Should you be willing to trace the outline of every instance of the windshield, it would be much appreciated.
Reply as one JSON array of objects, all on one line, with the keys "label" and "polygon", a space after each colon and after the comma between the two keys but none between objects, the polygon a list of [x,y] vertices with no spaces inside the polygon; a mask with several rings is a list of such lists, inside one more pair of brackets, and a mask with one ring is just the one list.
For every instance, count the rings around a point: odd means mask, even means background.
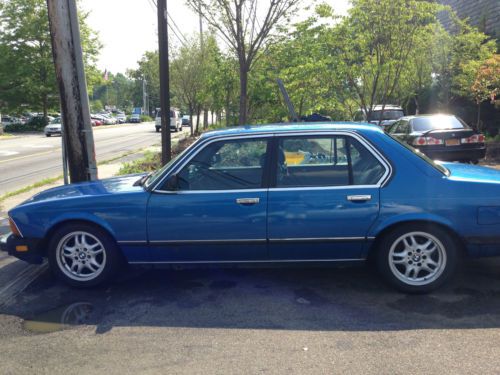
[{"label": "windshield", "polygon": [[444,129],[469,129],[469,126],[455,116],[430,116],[428,117],[421,117],[413,118],[411,121],[412,126],[414,131],[424,131]]},{"label": "windshield", "polygon": [[434,161],[418,150],[414,148],[408,144],[399,140],[399,139],[395,137],[390,134],[387,134],[388,136],[413,153],[414,154],[429,164],[440,172],[446,176],[450,176],[450,171],[446,168],[440,164]]},{"label": "windshield", "polygon": [[370,121],[377,120],[396,120],[404,116],[404,114],[402,110],[385,110],[382,114],[382,110],[377,110],[372,112],[371,116]]}]

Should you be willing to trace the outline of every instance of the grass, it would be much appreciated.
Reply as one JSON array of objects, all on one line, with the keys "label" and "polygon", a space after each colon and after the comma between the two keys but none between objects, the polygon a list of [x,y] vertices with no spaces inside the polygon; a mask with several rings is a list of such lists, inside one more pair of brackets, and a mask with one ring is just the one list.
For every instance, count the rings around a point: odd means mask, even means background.
[{"label": "grass", "polygon": [[0,197],[0,203],[11,197],[27,192],[35,188],[36,188],[53,183],[63,178],[63,177],[64,176],[60,175],[59,176],[50,178],[47,178],[30,185],[26,186],[22,188],[5,194],[1,196]]}]

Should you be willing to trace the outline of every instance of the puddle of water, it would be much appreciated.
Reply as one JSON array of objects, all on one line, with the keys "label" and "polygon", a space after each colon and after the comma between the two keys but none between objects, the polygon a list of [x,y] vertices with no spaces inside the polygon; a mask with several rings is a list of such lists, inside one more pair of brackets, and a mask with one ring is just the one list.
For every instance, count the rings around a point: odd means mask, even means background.
[{"label": "puddle of water", "polygon": [[90,319],[94,310],[94,306],[88,302],[78,302],[63,306],[40,314],[31,319],[23,321],[23,328],[28,331],[35,333],[48,333],[55,332],[70,328],[70,327],[85,324],[90,321]]}]

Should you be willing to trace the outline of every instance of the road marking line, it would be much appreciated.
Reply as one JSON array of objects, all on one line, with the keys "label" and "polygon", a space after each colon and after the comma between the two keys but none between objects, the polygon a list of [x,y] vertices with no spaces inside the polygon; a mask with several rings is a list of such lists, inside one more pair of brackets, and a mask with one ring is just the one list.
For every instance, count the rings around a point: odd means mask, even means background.
[{"label": "road marking line", "polygon": [[24,145],[21,147],[28,148],[52,148],[56,147],[53,145],[49,145],[44,144],[40,145]]},{"label": "road marking line", "polygon": [[0,156],[10,156],[14,155],[19,154],[19,152],[13,151],[0,151]]},{"label": "road marking line", "polygon": [[39,153],[22,156],[5,160],[0,160],[0,164],[3,163],[19,160],[32,157],[37,156],[48,154],[53,152],[57,150],[51,150],[49,151],[41,152]]}]

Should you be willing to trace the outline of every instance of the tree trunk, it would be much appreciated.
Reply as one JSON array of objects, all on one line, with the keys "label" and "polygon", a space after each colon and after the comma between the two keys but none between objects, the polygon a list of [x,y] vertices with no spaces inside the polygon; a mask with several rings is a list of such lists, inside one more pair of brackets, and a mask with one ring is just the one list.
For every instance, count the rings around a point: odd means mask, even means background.
[{"label": "tree trunk", "polygon": [[190,136],[192,137],[194,136],[193,119],[194,106],[191,104],[189,104],[189,115],[190,123],[189,121],[190,129]]},{"label": "tree trunk", "polygon": [[415,95],[414,98],[415,107],[416,107],[415,111],[415,115],[419,115],[420,113],[420,107],[418,97],[418,95]]},{"label": "tree trunk", "polygon": [[208,126],[208,111],[209,110],[205,109],[203,111],[203,129],[206,130]]},{"label": "tree trunk", "polygon": [[46,120],[48,113],[48,99],[47,94],[43,94],[42,102],[43,108],[43,115]]},{"label": "tree trunk", "polygon": [[481,125],[480,119],[481,117],[481,102],[479,101],[477,101],[477,117],[476,128],[478,131],[482,131],[480,124]]},{"label": "tree trunk", "polygon": [[197,136],[199,133],[200,118],[201,114],[201,108],[199,105],[196,110],[197,116],[196,126],[195,133]]},{"label": "tree trunk", "polygon": [[211,125],[215,124],[214,123],[214,111],[211,111]]},{"label": "tree trunk", "polygon": [[247,122],[247,114],[248,100],[247,95],[248,75],[248,71],[246,67],[240,65],[240,91],[239,114],[239,125],[245,125]]}]

